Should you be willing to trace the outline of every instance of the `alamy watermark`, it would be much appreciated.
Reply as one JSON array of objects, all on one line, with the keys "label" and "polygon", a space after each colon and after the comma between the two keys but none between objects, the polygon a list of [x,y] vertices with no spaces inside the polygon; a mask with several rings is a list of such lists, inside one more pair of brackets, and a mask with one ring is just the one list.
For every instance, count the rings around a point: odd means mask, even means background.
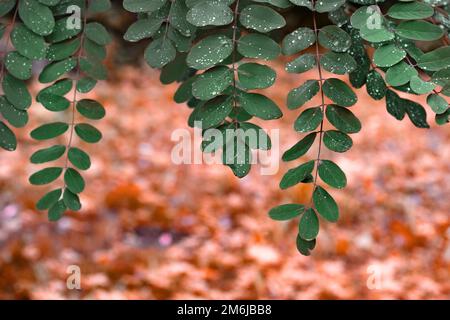
[{"label": "alamy watermark", "polygon": [[193,136],[191,130],[185,129],[178,129],[173,131],[170,139],[176,143],[172,150],[171,159],[174,164],[221,164],[230,165],[259,164],[261,175],[273,175],[277,173],[279,168],[279,154],[280,150],[279,141],[279,129],[274,129],[266,131],[256,126],[241,128],[234,128],[220,129],[212,128],[204,130],[201,129],[201,122],[195,122]]}]

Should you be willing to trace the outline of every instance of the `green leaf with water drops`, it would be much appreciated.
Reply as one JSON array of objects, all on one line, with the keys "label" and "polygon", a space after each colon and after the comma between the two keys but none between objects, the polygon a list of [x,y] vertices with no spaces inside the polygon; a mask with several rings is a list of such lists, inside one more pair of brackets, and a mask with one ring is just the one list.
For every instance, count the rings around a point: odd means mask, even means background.
[{"label": "green leaf with water drops", "polygon": [[337,26],[330,25],[324,27],[320,29],[318,36],[318,40],[321,45],[326,48],[332,50],[336,52],[343,52],[347,51],[350,47],[352,42],[349,34],[345,31]]},{"label": "green leaf with water drops", "polygon": [[347,73],[354,71],[357,67],[357,63],[353,57],[347,53],[334,52],[330,51],[321,56],[320,62],[323,68],[327,71],[336,74],[343,75]]},{"label": "green leaf with water drops", "polygon": [[427,98],[427,103],[431,108],[433,112],[437,114],[440,114],[445,113],[449,106],[448,102],[444,99],[444,98],[437,94],[430,94]]},{"label": "green leaf with water drops", "polygon": [[411,21],[406,21],[402,22],[395,28],[395,32],[400,36],[407,39],[421,41],[431,41],[440,39],[444,35],[444,31],[437,25],[434,24],[427,21],[419,20],[415,20]]},{"label": "green leaf with water drops", "polygon": [[195,98],[202,100],[209,100],[219,95],[233,83],[233,73],[231,69],[225,66],[219,66],[208,70],[202,74],[198,76],[192,84],[192,93]]},{"label": "green leaf with water drops", "polygon": [[287,105],[290,110],[295,109],[303,106],[306,102],[310,100],[319,92],[320,88],[319,81],[315,80],[308,80],[297,88],[291,90],[288,95],[287,100]]},{"label": "green leaf with water drops", "polygon": [[27,27],[35,33],[39,35],[44,36],[48,35],[52,32],[55,25],[55,21],[51,10],[46,6],[42,4],[36,0],[20,0],[18,6],[18,13],[21,19]]},{"label": "green leaf with water drops", "polygon": [[329,160],[321,160],[318,166],[318,173],[320,178],[326,183],[332,187],[339,189],[344,188],[347,184],[347,180],[345,174],[338,165],[333,162]]},{"label": "green leaf with water drops", "polygon": [[329,78],[324,82],[323,86],[323,90],[324,94],[334,102],[339,105],[345,107],[349,107],[353,105],[357,102],[357,96],[353,91],[346,83],[339,79],[335,78]]},{"label": "green leaf with water drops", "polygon": [[176,54],[176,50],[170,40],[165,37],[161,37],[151,42],[149,46],[146,49],[144,53],[144,57],[149,66],[156,68],[161,68],[169,63],[175,59]]},{"label": "green leaf with water drops", "polygon": [[270,7],[259,5],[249,5],[243,9],[240,13],[239,18],[240,23],[246,28],[255,30],[259,32],[266,33],[284,27],[286,24],[286,22],[282,15],[281,15]]},{"label": "green leaf with water drops", "polygon": [[337,204],[333,198],[325,189],[318,185],[313,192],[313,201],[315,208],[320,215],[325,219],[330,222],[336,222],[339,217],[339,210]]},{"label": "green leaf with water drops", "polygon": [[404,49],[399,47],[395,44],[387,44],[376,49],[373,57],[373,61],[377,66],[382,67],[390,67],[396,64],[404,59],[407,55]]},{"label": "green leaf with water drops", "polygon": [[307,132],[315,130],[321,123],[323,120],[323,112],[321,107],[313,107],[315,108],[311,108],[304,110],[296,120],[294,124],[294,129],[298,132]]},{"label": "green leaf with water drops", "polygon": [[243,89],[247,90],[260,89],[268,88],[274,84],[276,77],[276,72],[271,68],[265,65],[260,64],[256,63],[246,63],[240,65],[237,70],[239,82],[239,86]]},{"label": "green leaf with water drops", "polygon": [[5,73],[3,80],[2,85],[4,93],[7,99],[12,105],[18,109],[24,110],[28,109],[31,105],[32,99],[30,94],[24,82],[18,79],[7,73]]},{"label": "green leaf with water drops", "polygon": [[229,7],[225,4],[221,3],[217,1],[207,1],[199,3],[190,9],[187,13],[186,19],[190,23],[195,26],[202,27],[210,25],[218,26],[227,25],[233,21],[233,13]]},{"label": "green leaf with water drops", "polygon": [[316,64],[316,59],[315,55],[306,53],[300,56],[290,62],[287,63],[285,68],[288,73],[302,73],[311,70]]},{"label": "green leaf with water drops", "polygon": [[238,40],[237,47],[237,51],[244,56],[248,58],[254,58],[266,60],[272,60],[277,58],[280,54],[281,50],[278,44],[272,39],[265,35],[255,33],[251,33],[242,37]]},{"label": "green leaf with water drops", "polygon": [[340,131],[334,130],[329,130],[324,132],[323,139],[324,145],[329,149],[335,152],[346,152],[352,147],[353,143],[352,139],[345,133]]},{"label": "green leaf with water drops", "polygon": [[15,150],[17,146],[17,142],[16,137],[9,127],[2,121],[0,121],[0,147],[5,150],[9,151],[13,151]]},{"label": "green leaf with water drops", "polygon": [[233,44],[231,39],[226,36],[222,35],[214,35],[206,38],[202,40],[193,47],[189,53],[187,57],[187,62],[190,67],[201,70],[202,69],[206,69],[212,67],[221,62],[225,59],[232,53],[233,49]]},{"label": "green leaf with water drops", "polygon": [[316,37],[314,31],[309,28],[305,27],[300,27],[287,35],[282,42],[282,48],[283,54],[287,55],[291,55],[299,52],[306,49],[315,43]]},{"label": "green leaf with water drops", "polygon": [[366,88],[368,93],[372,98],[376,100],[380,100],[384,98],[386,94],[387,88],[387,87],[383,78],[380,73],[374,70],[371,70],[367,76]]}]

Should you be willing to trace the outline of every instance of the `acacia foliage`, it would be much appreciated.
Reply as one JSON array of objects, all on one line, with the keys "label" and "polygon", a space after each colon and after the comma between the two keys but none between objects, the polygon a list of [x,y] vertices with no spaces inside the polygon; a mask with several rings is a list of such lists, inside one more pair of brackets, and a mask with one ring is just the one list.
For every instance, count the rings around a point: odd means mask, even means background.
[{"label": "acacia foliage", "polygon": [[[280,189],[286,189],[301,184],[313,184],[311,200],[303,204],[289,203],[273,208],[268,215],[275,220],[299,219],[297,246],[300,253],[308,255],[315,246],[320,220],[335,222],[340,218],[338,205],[327,188],[343,189],[347,183],[346,173],[334,162],[321,156],[323,147],[340,154],[347,151],[354,145],[350,135],[361,131],[361,124],[350,108],[358,103],[354,89],[365,87],[369,95],[376,100],[385,99],[387,112],[398,120],[408,119],[418,128],[428,128],[427,111],[434,113],[436,123],[443,125],[449,121],[450,111],[446,97],[450,96],[449,5],[446,0],[400,1],[366,0],[123,0],[123,8],[137,16],[124,35],[124,39],[130,42],[146,41],[145,60],[150,67],[161,69],[162,84],[180,83],[173,99],[178,103],[186,103],[192,111],[187,123],[191,126],[200,125],[203,130],[215,128],[223,132],[230,130],[235,132],[231,139],[242,139],[241,133],[254,129],[264,135],[264,130],[251,121],[255,118],[269,121],[283,117],[280,107],[261,92],[275,83],[277,74],[264,62],[277,59],[282,55],[290,57],[285,69],[287,73],[300,74],[313,69],[317,70],[315,78],[305,80],[287,94],[286,101],[289,110],[301,110],[292,128],[303,136],[281,156],[284,162],[301,161],[287,172],[280,182]],[[30,176],[30,183],[40,185],[52,183],[63,176],[63,185],[47,193],[37,204],[38,209],[48,210],[50,220],[58,220],[66,210],[79,210],[81,206],[78,196],[86,184],[78,171],[90,168],[90,156],[72,144],[74,135],[89,143],[98,143],[102,134],[91,124],[75,116],[99,121],[105,114],[104,109],[98,102],[78,97],[93,89],[97,80],[106,79],[106,71],[101,62],[106,56],[105,46],[112,40],[104,27],[91,19],[93,13],[109,11],[109,0],[21,0],[0,2],[0,16],[8,17],[10,32],[4,32],[3,39],[10,39],[15,48],[2,57],[2,83],[4,94],[0,101],[3,118],[0,129],[2,148],[13,151],[16,145],[14,135],[5,123],[18,127],[27,123],[26,109],[31,105],[31,97],[23,81],[31,77],[31,65],[33,60],[45,60],[49,63],[40,73],[38,81],[51,84],[37,95],[36,100],[51,112],[66,112],[67,120],[44,124],[31,132],[32,138],[39,140],[50,140],[66,134],[69,142],[40,149],[31,158],[32,163],[46,163],[65,157],[64,166],[49,166]],[[270,139],[244,144],[244,148],[234,150],[230,159],[225,138],[223,145],[215,143],[205,134],[202,148],[204,152],[223,151],[223,162],[241,179],[251,170],[251,149],[271,149]],[[67,29],[68,7],[74,5],[81,7],[81,29]],[[287,26],[285,17],[299,7],[306,9],[304,16],[296,17],[293,27]],[[423,106],[411,99],[404,98],[399,93],[427,96],[427,106]],[[319,147],[312,160],[305,162],[300,160],[315,144]],[[312,106],[310,101],[317,95],[321,104]],[[278,37],[282,30],[288,34],[280,41]],[[348,77],[350,85],[341,79],[343,75]],[[74,93],[71,99],[65,98],[68,93]],[[319,24],[325,16],[328,22]]]}]

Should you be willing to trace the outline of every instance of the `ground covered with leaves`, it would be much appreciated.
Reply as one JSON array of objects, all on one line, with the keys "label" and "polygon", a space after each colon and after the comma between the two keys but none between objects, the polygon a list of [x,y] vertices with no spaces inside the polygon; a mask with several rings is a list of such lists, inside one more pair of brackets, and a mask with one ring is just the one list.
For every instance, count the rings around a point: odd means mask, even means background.
[{"label": "ground covered with leaves", "polygon": [[[56,224],[47,222],[46,213],[35,211],[34,204],[46,189],[29,186],[27,178],[37,167],[29,163],[28,158],[38,147],[28,133],[39,124],[55,116],[36,103],[30,110],[31,121],[27,129],[18,132],[18,151],[0,156],[0,298],[45,299],[73,298],[100,299],[312,299],[364,298],[407,299],[450,298],[450,163],[450,129],[432,124],[429,130],[415,128],[409,121],[399,122],[386,113],[384,102],[374,102],[360,89],[359,103],[351,109],[362,120],[363,130],[353,137],[355,146],[344,155],[323,151],[346,172],[349,183],[345,190],[331,192],[341,206],[341,217],[337,224],[323,224],[319,236],[318,247],[310,257],[301,256],[295,249],[296,222],[282,223],[273,221],[266,215],[270,208],[281,203],[309,201],[311,186],[300,185],[282,192],[277,187],[282,174],[293,165],[282,165],[275,176],[262,176],[256,165],[243,180],[236,179],[229,169],[221,165],[176,165],[171,162],[171,135],[174,129],[187,128],[188,107],[174,103],[172,99],[176,85],[162,86],[155,71],[123,67],[110,82],[101,83],[94,94],[107,110],[107,117],[97,125],[105,135],[103,141],[96,146],[81,145],[92,154],[93,166],[86,174],[87,190],[82,196],[82,212],[69,214]],[[301,138],[291,127],[299,112],[287,110],[284,99],[289,90],[316,75],[314,70],[301,76],[282,75],[274,87],[265,92],[283,108],[284,118],[260,124],[267,129],[282,129],[281,151],[286,150]],[[81,290],[66,289],[67,268],[70,264],[81,266]]]}]

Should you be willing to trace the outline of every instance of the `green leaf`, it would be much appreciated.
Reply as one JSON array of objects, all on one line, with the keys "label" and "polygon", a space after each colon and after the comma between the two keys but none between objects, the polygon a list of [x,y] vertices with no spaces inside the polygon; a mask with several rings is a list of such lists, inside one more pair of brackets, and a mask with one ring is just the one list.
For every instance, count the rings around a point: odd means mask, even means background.
[{"label": "green leaf", "polygon": [[36,34],[29,30],[28,28],[21,24],[16,24],[11,34],[11,41],[14,46],[19,53],[28,58],[33,60],[37,60],[44,59],[46,55],[47,48],[43,37]]},{"label": "green leaf", "polygon": [[84,180],[80,174],[79,173],[79,172],[72,168],[67,168],[64,175],[64,181],[66,185],[67,188],[72,192],[76,194],[80,193],[84,190],[85,186],[85,184]]},{"label": "green leaf", "polygon": [[150,0],[152,1],[146,0],[124,0],[123,5],[126,10],[130,12],[136,13],[145,12],[151,12],[155,11],[159,9],[165,4],[167,0]]},{"label": "green leaf", "polygon": [[68,130],[69,126],[67,123],[59,122],[55,122],[53,123],[45,124],[33,130],[30,134],[33,139],[38,140],[45,140],[54,138],[63,134]]},{"label": "green leaf", "polygon": [[205,1],[199,3],[190,9],[187,14],[186,18],[188,22],[195,26],[202,27],[209,25],[220,26],[230,24],[233,20],[233,13],[229,7],[225,4],[221,3],[217,1]]},{"label": "green leaf", "polygon": [[71,102],[69,100],[62,96],[46,92],[44,92],[39,94],[39,101],[46,109],[50,111],[57,112],[66,110],[70,106]]},{"label": "green leaf", "polygon": [[386,73],[386,82],[392,86],[400,86],[405,84],[409,82],[411,78],[418,75],[418,73],[416,69],[407,63],[403,61],[401,61],[401,62],[389,68]]},{"label": "green leaf", "polygon": [[388,113],[395,117],[397,120],[401,120],[404,118],[405,114],[405,106],[404,99],[400,98],[398,94],[391,90],[387,90],[386,97],[386,106]]},{"label": "green leaf", "polygon": [[311,208],[305,211],[300,220],[299,225],[299,235],[302,239],[307,240],[312,240],[316,238],[319,232],[319,221],[316,212]]},{"label": "green leaf", "polygon": [[75,54],[80,47],[81,42],[81,38],[76,38],[76,39],[65,42],[53,44],[49,47],[46,56],[47,60],[51,62],[56,61],[60,61],[66,59]]},{"label": "green leaf", "polygon": [[63,201],[66,207],[71,210],[75,211],[79,211],[81,208],[81,204],[78,195],[72,192],[67,188],[64,190],[63,197]]},{"label": "green leaf", "polygon": [[47,193],[37,202],[36,207],[39,210],[46,210],[53,206],[60,198],[62,194],[62,189],[57,189]]},{"label": "green leaf", "polygon": [[14,77],[7,73],[4,76],[2,85],[4,93],[7,99],[12,105],[18,109],[24,110],[28,109],[31,105],[32,99],[30,94],[24,82]]},{"label": "green leaf", "polygon": [[297,204],[284,204],[273,208],[269,211],[269,215],[271,219],[279,221],[289,220],[294,218],[298,216],[304,212],[305,208],[303,205]]},{"label": "green leaf", "polygon": [[68,59],[51,63],[46,66],[42,71],[39,76],[39,81],[42,83],[49,83],[54,81],[66,73],[70,72],[72,70],[77,66],[77,58],[68,58]]},{"label": "green leaf", "polygon": [[[305,240],[300,237],[300,235],[297,235],[296,241],[296,245],[297,249],[301,254],[305,256],[309,256],[311,253],[310,251],[314,249],[316,244],[316,240],[315,239],[310,241]],[[297,0],[296,0],[294,1],[299,1]]]},{"label": "green leaf", "polygon": [[339,130],[348,133],[358,133],[361,129],[361,124],[359,120],[354,115],[351,111],[346,108],[334,105],[329,105],[326,109],[326,116],[329,122],[335,127]]},{"label": "green leaf", "polygon": [[427,97],[427,102],[428,104],[431,108],[433,112],[437,114],[441,114],[445,112],[448,109],[449,105],[445,99],[437,94],[432,94]]},{"label": "green leaf", "polygon": [[284,27],[286,24],[286,22],[282,16],[274,10],[266,6],[258,5],[249,5],[243,9],[240,13],[239,18],[240,23],[246,28],[255,30],[259,32],[266,33]]},{"label": "green leaf", "polygon": [[283,162],[284,161],[291,161],[297,159],[305,154],[310,149],[314,142],[316,138],[317,133],[316,132],[312,132],[304,137],[303,139],[298,142],[284,153],[282,157]]},{"label": "green leaf", "polygon": [[31,163],[38,164],[44,163],[56,160],[60,158],[65,152],[66,148],[64,145],[54,145],[54,146],[47,148],[39,150],[32,155],[30,159]]},{"label": "green leaf", "polygon": [[50,208],[48,212],[48,217],[49,221],[57,221],[61,219],[66,209],[67,209],[63,201],[64,200],[59,200],[51,207]]},{"label": "green leaf", "polygon": [[321,179],[330,186],[335,188],[340,189],[344,188],[347,184],[345,173],[333,162],[329,160],[321,160],[318,166],[318,173]]},{"label": "green leaf", "polygon": [[418,20],[413,21],[406,21],[402,22],[395,28],[395,32],[400,36],[404,38],[413,40],[422,41],[431,41],[440,39],[444,34],[443,30],[438,26],[426,21]]},{"label": "green leaf", "polygon": [[83,93],[87,93],[91,91],[95,86],[97,84],[97,80],[94,79],[89,77],[84,77],[80,79],[79,79],[76,85],[76,90],[79,92]]},{"label": "green leaf", "polygon": [[297,184],[301,182],[313,171],[314,167],[315,161],[309,161],[295,168],[288,170],[284,176],[283,177],[280,183],[280,188],[284,190]]},{"label": "green leaf", "polygon": [[87,170],[91,167],[91,163],[89,155],[82,150],[78,148],[72,146],[69,150],[68,154],[68,158],[71,163],[76,167],[81,170]]},{"label": "green leaf", "polygon": [[213,98],[219,95],[233,83],[234,76],[232,70],[225,66],[219,66],[208,70],[202,74],[198,76],[192,84],[192,93],[195,98],[202,100],[208,100]]},{"label": "green leaf", "polygon": [[35,173],[30,176],[29,181],[32,185],[43,185],[48,184],[56,180],[61,174],[63,170],[61,167],[49,167],[51,168],[46,168],[39,171]]},{"label": "green leaf", "polygon": [[5,66],[8,71],[16,78],[22,80],[26,80],[32,77],[32,61],[26,57],[22,56],[21,54],[16,51],[11,51],[6,55],[5,62]]},{"label": "green leaf", "polygon": [[276,73],[274,70],[267,66],[256,63],[247,63],[239,65],[238,70],[237,69],[239,81],[239,86],[245,90],[260,89],[268,88],[274,84],[276,77]]},{"label": "green leaf", "polygon": [[437,71],[450,66],[450,45],[445,47],[441,47],[427,53],[419,57],[417,62],[419,67],[424,70],[431,71]]},{"label": "green leaf", "polygon": [[144,18],[138,20],[131,25],[127,30],[124,36],[125,41],[136,42],[151,37],[158,31],[162,24],[164,20],[155,18]]},{"label": "green leaf", "polygon": [[333,198],[326,190],[319,186],[317,186],[313,193],[313,199],[314,205],[318,213],[325,219],[330,222],[336,222],[339,217],[339,210],[337,204]]},{"label": "green leaf", "polygon": [[309,47],[315,43],[316,37],[314,31],[309,28],[301,27],[290,33],[284,38],[282,42],[282,46],[283,54],[287,55],[291,55],[299,52]]},{"label": "green leaf", "polygon": [[145,49],[144,57],[149,66],[156,68],[160,68],[166,65],[170,62],[174,60],[176,55],[176,50],[172,44],[170,40],[162,37],[151,42],[149,46]]},{"label": "green leaf", "polygon": [[410,80],[410,86],[413,91],[417,94],[425,94],[429,93],[434,90],[436,86],[431,82],[428,82],[423,80],[418,76],[413,76]]},{"label": "green leaf", "polygon": [[388,44],[375,49],[373,60],[376,65],[380,67],[390,67],[396,64],[401,61],[405,58],[407,54],[405,50],[399,47],[395,44]]},{"label": "green leaf", "polygon": [[272,60],[277,58],[280,54],[281,50],[278,44],[273,40],[267,36],[261,34],[251,33],[242,37],[238,40],[237,47],[237,51],[244,56],[248,58],[254,58],[266,60]]},{"label": "green leaf", "polygon": [[307,132],[315,130],[321,123],[323,120],[323,112],[321,107],[313,107],[315,108],[311,108],[304,110],[296,120],[294,124],[294,129],[298,132]]},{"label": "green leaf", "polygon": [[364,24],[361,28],[360,30],[360,34],[363,39],[370,42],[376,43],[388,41],[392,40],[395,38],[395,34],[387,29],[383,26],[377,27],[376,28],[372,26],[370,28],[368,25]]},{"label": "green leaf", "polygon": [[397,3],[390,7],[387,14],[392,18],[397,19],[404,20],[408,20],[423,19],[431,17],[434,13],[434,9],[429,5],[425,3],[414,1],[415,2],[401,3]]},{"label": "green leaf", "polygon": [[352,139],[346,134],[342,132],[334,130],[329,130],[324,133],[323,138],[324,145],[329,149],[335,152],[346,152],[352,147],[353,143]]},{"label": "green leaf", "polygon": [[28,123],[28,119],[29,119],[27,111],[18,109],[16,108],[10,103],[7,100],[4,96],[0,96],[0,114],[14,127],[19,128],[23,127]]},{"label": "green leaf", "polygon": [[84,141],[88,143],[96,143],[101,140],[102,136],[101,132],[91,125],[84,123],[80,124],[75,125],[75,131],[78,136]]},{"label": "green leaf", "polygon": [[223,35],[214,35],[206,38],[202,40],[193,47],[189,53],[187,57],[187,62],[190,67],[200,70],[205,69],[212,67],[221,62],[225,59],[232,53],[233,49],[233,45],[232,40],[227,37]]},{"label": "green leaf", "polygon": [[413,101],[404,99],[406,113],[414,125],[419,128],[428,128],[430,127],[427,122],[427,115],[425,109],[419,104]]},{"label": "green leaf", "polygon": [[55,25],[55,21],[53,17],[52,11],[46,6],[40,3],[36,0],[20,0],[18,7],[18,12],[21,19],[27,27],[37,34],[43,36],[48,35],[52,32]]},{"label": "green leaf", "polygon": [[331,51],[326,53],[321,57],[320,62],[324,69],[329,72],[336,74],[343,75],[350,72],[354,71],[357,67],[357,63],[351,55],[347,53],[340,53]]},{"label": "green leaf", "polygon": [[304,54],[290,62],[286,64],[286,68],[285,68],[288,73],[302,73],[311,70],[316,64],[316,59],[315,55],[311,54]]},{"label": "green leaf", "polygon": [[94,100],[90,99],[82,99],[77,102],[76,107],[77,110],[80,114],[89,119],[96,120],[102,119],[105,115],[105,110],[103,106],[98,102]]},{"label": "green leaf", "polygon": [[287,98],[287,105],[289,109],[293,110],[303,106],[306,102],[310,100],[319,92],[320,88],[319,81],[315,80],[308,80],[300,86],[290,91]]},{"label": "green leaf", "polygon": [[16,138],[14,134],[9,128],[3,121],[0,121],[0,147],[8,151],[13,151],[15,150],[17,146],[17,142]]},{"label": "green leaf", "polygon": [[345,3],[345,0],[321,0],[323,1],[319,1],[315,2],[315,10],[320,13],[327,12],[335,11]]},{"label": "green leaf", "polygon": [[335,78],[329,78],[324,82],[323,87],[323,91],[325,95],[338,105],[345,107],[349,107],[353,105],[357,102],[357,96],[353,91],[346,83],[339,79]]},{"label": "green leaf", "polygon": [[112,39],[105,27],[101,24],[97,22],[91,22],[86,25],[85,29],[85,33],[86,37],[97,44],[102,46],[106,45],[110,43]]},{"label": "green leaf", "polygon": [[247,122],[240,122],[239,127],[245,132],[243,133],[251,138],[245,140],[245,142],[251,149],[270,150],[272,145],[270,137],[267,134],[262,128],[254,124]]},{"label": "green leaf", "polygon": [[387,87],[383,78],[377,71],[373,70],[372,69],[367,76],[366,88],[368,93],[372,98],[376,100],[380,100],[385,97],[387,89]]},{"label": "green leaf", "polygon": [[245,111],[251,115],[255,116],[264,120],[270,120],[277,119],[282,117],[282,113],[278,106],[270,99],[265,96],[261,94],[253,93],[247,93],[243,92],[238,95],[238,98],[241,106]]},{"label": "green leaf", "polygon": [[321,45],[326,48],[332,50],[336,52],[343,52],[347,51],[350,47],[352,42],[349,34],[337,26],[331,25],[324,27],[320,29],[318,36],[318,40]]},{"label": "green leaf", "polygon": [[223,122],[230,113],[233,107],[233,101],[231,97],[221,96],[209,101],[203,105],[196,108],[194,112],[195,114],[194,120],[198,122],[199,127],[205,129],[213,127],[218,125]]}]

